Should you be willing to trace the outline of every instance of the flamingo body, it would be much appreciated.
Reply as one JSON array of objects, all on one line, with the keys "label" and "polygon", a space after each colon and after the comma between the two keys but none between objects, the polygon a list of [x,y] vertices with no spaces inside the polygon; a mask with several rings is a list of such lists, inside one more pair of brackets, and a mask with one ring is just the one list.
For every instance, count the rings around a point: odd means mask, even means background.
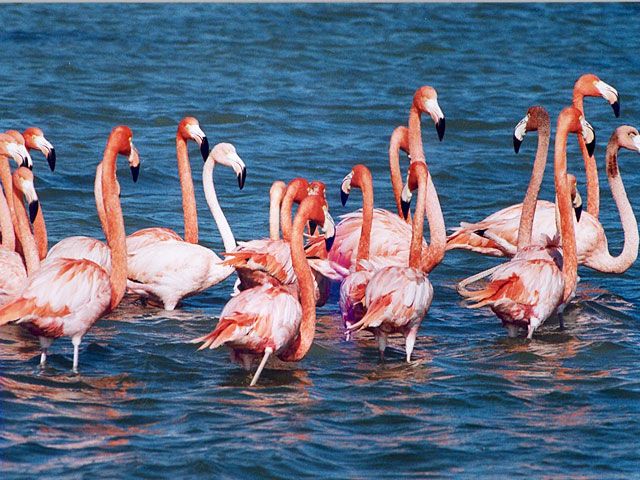
[{"label": "flamingo body", "polygon": [[73,259],[84,259],[92,261],[103,268],[107,273],[111,273],[111,252],[107,245],[103,242],[94,238],[85,236],[72,236],[64,239],[59,242],[50,249],[46,256],[45,263],[48,263],[56,259],[64,258]]},{"label": "flamingo body", "polygon": [[27,280],[27,273],[22,259],[18,253],[0,247],[0,305],[4,305],[23,290]]},{"label": "flamingo body", "polygon": [[144,247],[160,241],[173,240],[180,241],[184,240],[176,232],[168,228],[160,227],[149,227],[137,231],[131,234],[126,237],[127,253],[134,253]]}]

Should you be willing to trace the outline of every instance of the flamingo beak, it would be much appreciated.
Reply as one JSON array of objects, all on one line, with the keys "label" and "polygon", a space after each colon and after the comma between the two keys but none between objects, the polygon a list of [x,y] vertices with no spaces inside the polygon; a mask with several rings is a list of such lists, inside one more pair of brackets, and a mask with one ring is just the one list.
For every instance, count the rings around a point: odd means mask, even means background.
[{"label": "flamingo beak", "polygon": [[582,127],[582,134],[585,141],[587,151],[590,157],[593,156],[595,149],[596,137],[595,132],[592,126],[583,118],[582,116],[580,120]]},{"label": "flamingo beak", "polygon": [[436,98],[430,98],[425,101],[425,109],[430,115],[435,124],[436,130],[437,131],[439,140],[442,141],[444,136],[446,125],[444,114],[441,109],[438,103]]},{"label": "flamingo beak", "polygon": [[243,165],[240,172],[237,174],[238,184],[240,189],[242,190],[244,186],[246,178],[246,167]]},{"label": "flamingo beak", "polygon": [[401,208],[405,221],[408,217],[408,214],[410,209],[411,203],[412,194],[407,184],[405,184],[401,193]]},{"label": "flamingo beak", "polygon": [[52,144],[43,136],[34,136],[34,140],[37,147],[45,156],[51,171],[53,172],[55,170],[56,160],[56,155],[55,150]]},{"label": "flamingo beak", "polygon": [[29,210],[29,214],[30,222],[33,224],[34,221],[38,212],[39,206],[39,202],[40,201],[36,200],[35,201],[29,202],[28,206]]},{"label": "flamingo beak", "polygon": [[435,125],[437,132],[439,140],[440,141],[442,141],[444,136],[446,125],[445,118],[443,117],[437,121]]},{"label": "flamingo beak", "polygon": [[39,206],[39,202],[37,194],[32,180],[27,180],[22,184],[22,188],[24,193],[25,198],[28,204],[30,222],[33,223],[36,217],[38,210]]},{"label": "flamingo beak", "polygon": [[515,154],[519,153],[520,147],[526,134],[526,128],[529,118],[529,114],[527,114],[516,126],[514,130],[513,137],[513,143]]},{"label": "flamingo beak", "polygon": [[201,155],[205,163],[207,159],[210,152],[210,149],[208,139],[205,135],[202,138],[199,146]]},{"label": "flamingo beak", "polygon": [[48,153],[46,156],[47,161],[51,171],[53,172],[55,171],[56,161],[56,153],[54,148],[52,148]]},{"label": "flamingo beak", "polygon": [[594,83],[597,90],[598,90],[601,96],[607,100],[610,104],[614,112],[615,118],[619,117],[620,113],[620,108],[619,95],[616,89],[606,83],[602,81],[598,81]]},{"label": "flamingo beak", "polygon": [[133,181],[137,182],[139,176],[140,166],[140,160],[138,151],[135,146],[131,142],[131,151],[129,157],[129,163]]},{"label": "flamingo beak", "polygon": [[577,191],[576,190],[576,194],[572,201],[572,206],[574,210],[576,217],[576,221],[579,222],[581,217],[582,209],[583,208],[581,194]]},{"label": "flamingo beak", "polygon": [[615,116],[617,119],[620,115],[620,106],[619,99],[618,99],[611,104]]},{"label": "flamingo beak", "polygon": [[314,220],[309,220],[309,229],[310,235],[314,235],[316,231],[318,226],[317,222],[313,221]]},{"label": "flamingo beak", "polygon": [[351,180],[353,176],[353,171],[346,176],[344,178],[341,185],[340,193],[342,206],[346,206],[347,201],[350,193],[351,187]]},{"label": "flamingo beak", "polygon": [[335,237],[335,224],[333,219],[326,208],[324,209],[325,217],[325,221],[323,227],[325,239],[325,246],[328,253],[333,245]]}]

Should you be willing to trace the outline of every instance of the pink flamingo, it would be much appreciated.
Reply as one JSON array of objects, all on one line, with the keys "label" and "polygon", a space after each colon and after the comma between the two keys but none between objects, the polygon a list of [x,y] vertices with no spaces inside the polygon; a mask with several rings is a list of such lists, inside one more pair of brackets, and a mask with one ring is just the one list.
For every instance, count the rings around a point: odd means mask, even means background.
[{"label": "pink flamingo", "polygon": [[293,266],[299,287],[299,295],[291,292],[291,288],[283,285],[264,284],[241,292],[227,303],[220,315],[220,319],[215,329],[210,333],[193,341],[193,343],[204,342],[199,349],[216,348],[225,344],[232,349],[232,359],[240,361],[247,370],[253,359],[263,357],[251,381],[251,386],[256,384],[270,355],[274,354],[284,361],[299,361],[305,356],[314,339],[316,319],[314,287],[312,274],[306,259],[303,243],[303,233],[306,223],[310,220],[324,225],[327,241],[333,234],[333,223],[322,198],[317,195],[310,195],[302,201],[295,218],[291,238],[291,253]]},{"label": "pink flamingo", "polygon": [[[372,224],[372,234],[369,254],[373,257],[387,257],[394,260],[400,265],[405,265],[409,255],[408,245],[412,234],[411,226],[398,216],[386,210],[374,209]],[[421,128],[421,114],[424,112],[430,115],[435,124],[439,139],[442,140],[445,130],[445,119],[437,100],[437,92],[432,87],[424,86],[415,92],[410,110],[408,136],[409,146],[413,145],[411,156],[411,162],[424,160],[424,153],[422,149]],[[352,269],[356,258],[362,223],[362,209],[342,216],[341,220],[336,227],[336,242],[329,255],[329,260],[336,262],[346,268]],[[435,192],[429,176],[429,192]],[[389,153],[397,151],[393,141]],[[392,174],[392,178],[396,178],[397,174]],[[394,185],[398,181],[393,179]]]},{"label": "pink flamingo", "polygon": [[[197,212],[194,188],[187,146],[187,142],[192,139],[197,145],[205,162],[210,152],[208,140],[197,119],[193,117],[184,117],[179,124],[176,135],[176,146],[178,171],[182,194],[182,201],[185,231],[184,241],[194,244],[198,244],[198,225]],[[137,231],[127,236],[127,251],[131,254],[143,247],[158,241],[171,240],[183,240],[176,232],[170,229],[161,227],[151,227]],[[244,177],[240,176],[238,180],[242,189],[244,182]],[[98,208],[99,214],[104,215],[100,208]]]},{"label": "pink flamingo", "polygon": [[[428,199],[428,173],[425,161],[416,160],[411,163],[405,188],[406,192],[418,189],[416,207],[413,220],[413,228],[408,266],[387,266],[376,270],[366,286],[364,305],[366,312],[362,319],[347,328],[352,331],[366,329],[372,330],[377,340],[381,358],[383,358],[388,334],[400,332],[405,338],[406,360],[410,362],[419,327],[432,302],[433,290],[427,274],[443,259],[446,235],[440,207],[436,194]],[[423,227],[425,212],[429,221],[431,242],[427,252],[422,253],[423,235]],[[419,156],[419,150],[411,149],[412,159]]]},{"label": "pink flamingo", "polygon": [[[61,258],[47,263],[30,276],[22,293],[0,309],[0,325],[15,322],[24,326],[39,338],[42,349],[41,366],[46,363],[47,352],[54,339],[64,336],[70,337],[74,348],[73,370],[77,372],[79,347],[82,337],[99,318],[116,307],[124,296],[126,285],[126,248],[124,223],[118,193],[116,174],[117,154],[128,156],[130,165],[139,165],[138,153],[133,144],[131,130],[125,126],[117,126],[111,132],[104,153],[102,186],[104,194],[104,203],[108,219],[107,240],[111,250],[112,266],[110,275],[103,267],[89,260]],[[36,262],[39,262],[35,245],[28,249],[36,252]],[[24,207],[16,201],[16,211]]]},{"label": "pink flamingo", "polygon": [[[128,255],[128,289],[131,293],[155,300],[160,300],[165,310],[173,310],[182,298],[193,295],[221,282],[234,272],[233,268],[224,264],[221,258],[213,251],[203,246],[182,241],[168,240],[147,245]],[[246,166],[238,155],[234,146],[228,143],[219,143],[211,151],[205,163],[203,171],[203,183],[206,200],[222,237],[225,250],[230,251],[237,245],[230,227],[220,207],[215,191],[213,179],[213,172],[216,163],[232,168],[236,172],[240,186],[246,177]]]},{"label": "pink flamingo", "polygon": [[[566,107],[558,117],[555,145],[554,166],[556,195],[560,218],[562,242],[562,259],[558,251],[550,252],[546,245],[532,243],[533,221],[536,209],[535,205],[539,189],[539,182],[533,178],[542,178],[544,165],[536,159],[532,181],[525,197],[525,214],[521,216],[520,231],[522,236],[518,240],[518,251],[512,260],[495,268],[486,287],[477,291],[458,290],[470,301],[476,302],[471,308],[489,306],[507,328],[511,336],[515,335],[519,327],[527,328],[527,338],[532,338],[534,332],[550,316],[561,309],[575,293],[577,281],[577,253],[569,182],[567,176],[566,146],[569,133],[582,133],[587,145],[593,137],[593,131],[579,110],[573,107]],[[540,117],[531,115],[527,121],[536,124]]]},{"label": "pink flamingo", "polygon": [[[17,210],[15,214],[17,223],[15,229],[12,223],[8,204],[4,195],[0,194],[0,225],[4,234],[2,248],[0,248],[0,306],[6,304],[23,290],[27,280],[27,275],[35,272],[39,265],[35,243],[27,220],[23,202],[23,197],[27,199],[29,206],[30,218],[32,222],[38,207],[38,199],[34,186],[32,172],[25,167],[19,167],[13,174],[13,187],[12,194],[14,198],[14,205],[17,204]],[[8,247],[15,244],[15,230],[25,248],[26,269],[22,258],[19,254]]]},{"label": "pink flamingo", "polygon": [[[516,204],[501,210],[476,223],[463,223],[447,238],[447,250],[458,248],[470,250],[478,253],[500,257],[505,256],[510,257],[516,254],[517,234],[523,204]],[[607,266],[592,266],[589,261],[590,251],[596,249],[603,230],[598,220],[599,208],[599,192],[597,168],[593,152],[586,148],[584,140],[578,134],[579,144],[582,151],[586,170],[588,203],[587,214],[583,216],[584,220],[576,224],[576,238],[579,263],[604,272],[611,272]],[[575,83],[573,93],[573,106],[582,112],[584,96],[602,96],[612,105],[615,115],[619,116],[619,98],[616,90],[591,73],[580,77]],[[554,203],[543,200],[538,200],[533,228],[533,243],[543,242],[547,238],[554,238],[558,233],[556,223],[556,211]],[[517,153],[526,131],[519,125],[514,133],[514,147]],[[478,235],[477,231],[485,231],[485,235]]]},{"label": "pink flamingo", "polygon": [[343,205],[345,205],[352,187],[361,188],[363,197],[362,224],[354,270],[341,282],[340,289],[339,305],[344,325],[347,329],[347,340],[351,337],[348,328],[353,324],[362,319],[366,311],[364,305],[366,287],[373,274],[373,270],[365,268],[362,261],[369,259],[369,246],[371,242],[371,233],[374,201],[373,194],[373,183],[370,169],[360,164],[353,167],[352,171],[344,178],[341,187],[341,198]]}]

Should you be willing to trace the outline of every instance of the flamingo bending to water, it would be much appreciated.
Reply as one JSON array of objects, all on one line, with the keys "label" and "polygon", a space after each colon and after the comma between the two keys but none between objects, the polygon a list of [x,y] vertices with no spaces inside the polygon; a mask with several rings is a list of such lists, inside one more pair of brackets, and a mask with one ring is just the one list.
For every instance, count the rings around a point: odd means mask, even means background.
[{"label": "flamingo bending to water", "polygon": [[[580,111],[573,107],[567,107],[559,114],[555,141],[554,174],[557,201],[560,217],[560,226],[562,241],[562,254],[557,250],[549,251],[548,246],[532,243],[532,233],[536,201],[539,189],[539,180],[543,176],[544,164],[539,162],[535,165],[530,186],[525,197],[523,212],[527,213],[521,217],[520,228],[522,237],[518,239],[518,251],[514,258],[494,270],[487,286],[479,291],[458,290],[469,301],[476,302],[471,308],[489,306],[507,328],[510,336],[515,335],[519,327],[527,328],[527,338],[531,338],[536,329],[550,316],[561,309],[575,293],[577,281],[577,256],[572,205],[566,167],[566,149],[568,134],[581,132],[587,144],[594,138],[592,128],[584,119]],[[541,117],[530,116],[528,122],[537,122]]]},{"label": "flamingo bending to water", "polygon": [[[213,251],[203,246],[182,241],[166,240],[145,246],[130,254],[128,260],[128,289],[131,293],[160,301],[166,310],[173,310],[182,298],[193,295],[221,282],[234,272],[233,268],[224,264],[221,258]],[[220,207],[216,194],[213,179],[214,168],[216,163],[232,168],[235,172],[241,186],[246,176],[246,166],[238,155],[234,146],[228,143],[219,143],[211,150],[203,169],[203,184],[206,200],[222,237],[225,250],[230,251],[237,245],[230,227]]]},{"label": "flamingo bending to water", "polygon": [[256,384],[270,355],[275,354],[283,361],[300,361],[306,354],[314,339],[316,318],[314,289],[312,273],[306,259],[303,243],[303,233],[306,223],[311,220],[324,225],[326,238],[330,240],[333,234],[333,223],[323,200],[320,196],[312,195],[305,198],[301,203],[293,223],[291,238],[291,254],[293,266],[299,287],[299,295],[291,292],[291,286],[264,284],[242,291],[227,303],[220,315],[220,319],[215,329],[209,334],[194,340],[193,344],[203,342],[199,349],[216,348],[226,344],[232,351],[232,358],[241,361],[244,367],[248,369],[253,359],[263,357],[251,381],[251,386]]},{"label": "flamingo bending to water", "polygon": [[[522,208],[522,203],[495,212],[478,223],[463,223],[447,237],[447,250],[459,248],[497,257],[511,257],[516,254],[517,234]],[[599,197],[598,174],[593,150],[587,149],[584,140],[578,134],[579,144],[583,155],[587,181],[587,214],[583,216],[584,221],[575,225],[579,263],[604,272],[610,272],[605,265],[603,270],[589,264],[588,258],[598,241],[602,227],[598,221],[599,207]],[[587,74],[580,77],[575,83],[573,93],[573,106],[583,113],[584,96],[599,96],[604,98],[612,105],[615,115],[619,116],[619,97],[617,91],[594,75]],[[538,200],[533,228],[534,243],[542,242],[547,238],[555,238],[558,233],[556,222],[556,209],[554,203],[543,200]],[[522,128],[514,133],[514,147],[517,154],[525,132]],[[477,231],[488,231],[489,235],[478,235]],[[495,239],[499,236],[503,241]]]},{"label": "flamingo bending to water", "polygon": [[[112,259],[112,268],[110,273],[94,262],[84,259],[61,258],[46,263],[28,278],[27,284],[19,296],[0,308],[0,326],[12,322],[23,325],[39,338],[42,349],[41,365],[45,364],[48,349],[55,339],[64,336],[70,336],[74,347],[73,371],[77,371],[80,341],[91,326],[102,316],[116,307],[124,295],[126,284],[126,254],[125,231],[116,178],[116,162],[118,154],[128,156],[130,166],[139,165],[138,153],[133,144],[131,130],[125,126],[117,126],[111,132],[103,156],[103,174],[102,185],[105,208],[108,220],[107,239]],[[16,209],[23,207],[16,202]]]}]

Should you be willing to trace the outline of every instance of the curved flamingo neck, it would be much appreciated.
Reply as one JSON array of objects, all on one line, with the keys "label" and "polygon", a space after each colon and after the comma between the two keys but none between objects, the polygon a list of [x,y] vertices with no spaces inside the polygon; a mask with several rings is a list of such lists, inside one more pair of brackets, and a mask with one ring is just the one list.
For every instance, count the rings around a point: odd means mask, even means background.
[{"label": "curved flamingo neck", "polygon": [[408,149],[408,129],[403,126],[399,126],[393,132],[390,140],[389,149],[389,162],[391,181],[394,197],[396,203],[398,215],[407,222],[410,222],[410,218],[404,219],[401,204],[401,195],[403,184],[400,166],[400,149],[403,148]]},{"label": "curved flamingo neck", "polygon": [[373,184],[370,171],[368,169],[360,172],[360,182],[359,182],[363,197],[363,207],[361,233],[357,251],[356,266],[356,271],[360,271],[365,268],[360,264],[360,260],[368,260],[370,251],[370,245],[372,225],[374,201],[373,190]]},{"label": "curved flamingo neck", "polygon": [[180,133],[176,134],[176,144],[178,171],[182,194],[182,202],[184,221],[184,240],[189,243],[198,244],[198,223],[195,193],[192,175],[188,154],[187,143]]},{"label": "curved flamingo neck", "polygon": [[116,162],[118,153],[113,143],[112,137],[110,137],[103,156],[101,185],[103,194],[103,202],[106,219],[106,229],[105,234],[111,253],[112,270],[110,275],[111,293],[110,311],[115,309],[123,298],[126,289],[127,271],[126,236],[123,216],[119,196],[119,188],[117,182]]},{"label": "curved flamingo neck", "polygon": [[39,269],[40,265],[40,260],[36,243],[30,228],[28,219],[24,203],[23,195],[15,187],[12,192],[13,196],[16,221],[15,230],[20,241],[22,249],[28,277]]},{"label": "curved flamingo neck", "polygon": [[290,241],[292,232],[292,211],[294,200],[296,193],[295,188],[287,188],[287,189],[282,201],[280,213],[280,221],[282,232],[282,236],[285,241]]},{"label": "curved flamingo neck", "polygon": [[[581,134],[577,134],[580,150],[582,154],[585,167],[587,190],[587,212],[591,214],[597,220],[599,216],[600,195],[599,188],[599,181],[597,165],[595,158],[595,153],[592,157],[588,153],[584,139]],[[574,108],[577,108],[584,116],[584,95],[574,88],[573,99],[572,103]]]},{"label": "curved flamingo neck", "polygon": [[275,181],[272,185],[270,192],[269,228],[271,240],[279,240],[280,236],[280,211],[286,185],[281,181]]},{"label": "curved flamingo neck", "polygon": [[606,153],[607,176],[611,191],[620,216],[624,234],[624,243],[622,251],[619,255],[615,257],[610,254],[606,240],[604,243],[604,250],[597,256],[598,270],[613,273],[621,273],[627,270],[635,261],[638,255],[639,241],[638,224],[631,205],[628,199],[620,174],[617,161],[617,157],[619,148],[617,137],[613,136],[609,142]]},{"label": "curved flamingo neck", "polygon": [[0,189],[0,230],[2,234],[2,247],[10,251],[15,251],[15,232],[8,203],[4,193],[4,189]]},{"label": "curved flamingo neck", "polygon": [[432,178],[429,172],[427,179],[426,198],[426,215],[429,225],[429,229],[430,241],[423,255],[422,264],[422,270],[428,273],[440,263],[444,257],[446,248],[446,229],[440,203],[437,192],[433,183]]},{"label": "curved flamingo neck", "polygon": [[420,268],[422,249],[425,210],[427,199],[427,179],[428,173],[426,168],[417,171],[418,179],[417,177],[418,187],[417,198],[412,227],[412,234],[410,244],[409,263],[409,267],[416,269]]},{"label": "curved flamingo neck", "polygon": [[566,150],[569,127],[568,122],[560,116],[558,123],[555,140],[554,157],[554,180],[556,191],[556,196],[560,219],[563,254],[563,261],[562,274],[565,280],[563,302],[567,301],[574,291],[577,283],[577,255],[570,190],[567,178],[567,167]]},{"label": "curved flamingo neck", "polygon": [[5,156],[0,156],[0,180],[2,183],[13,224],[17,223],[16,222],[14,206],[13,184],[11,171],[8,158]]},{"label": "curved flamingo neck", "polygon": [[302,319],[300,327],[300,332],[290,347],[279,357],[285,361],[299,361],[304,357],[310,348],[315,337],[316,315],[316,302],[313,276],[306,259],[303,242],[303,232],[310,215],[310,211],[313,206],[313,202],[302,202],[293,223],[290,245],[292,262],[292,266],[299,285],[299,297],[302,309]]},{"label": "curved flamingo neck", "polygon": [[203,186],[207,203],[223,240],[224,248],[226,252],[231,252],[236,246],[236,242],[228,222],[219,204],[215,190],[213,176],[215,161],[211,159],[206,161],[203,170]]},{"label": "curved flamingo neck", "polygon": [[97,165],[94,183],[94,196],[98,215],[102,228],[104,234],[106,239],[108,236],[108,225],[107,218],[104,207],[103,195],[102,186],[102,171],[103,173],[102,161]]},{"label": "curved flamingo neck", "polygon": [[542,125],[538,125],[538,144],[531,176],[528,188],[523,201],[522,212],[519,225],[517,247],[518,251],[524,247],[531,244],[532,232],[538,196],[544,175],[544,172],[547,160],[550,137],[550,126],[548,120]]}]

